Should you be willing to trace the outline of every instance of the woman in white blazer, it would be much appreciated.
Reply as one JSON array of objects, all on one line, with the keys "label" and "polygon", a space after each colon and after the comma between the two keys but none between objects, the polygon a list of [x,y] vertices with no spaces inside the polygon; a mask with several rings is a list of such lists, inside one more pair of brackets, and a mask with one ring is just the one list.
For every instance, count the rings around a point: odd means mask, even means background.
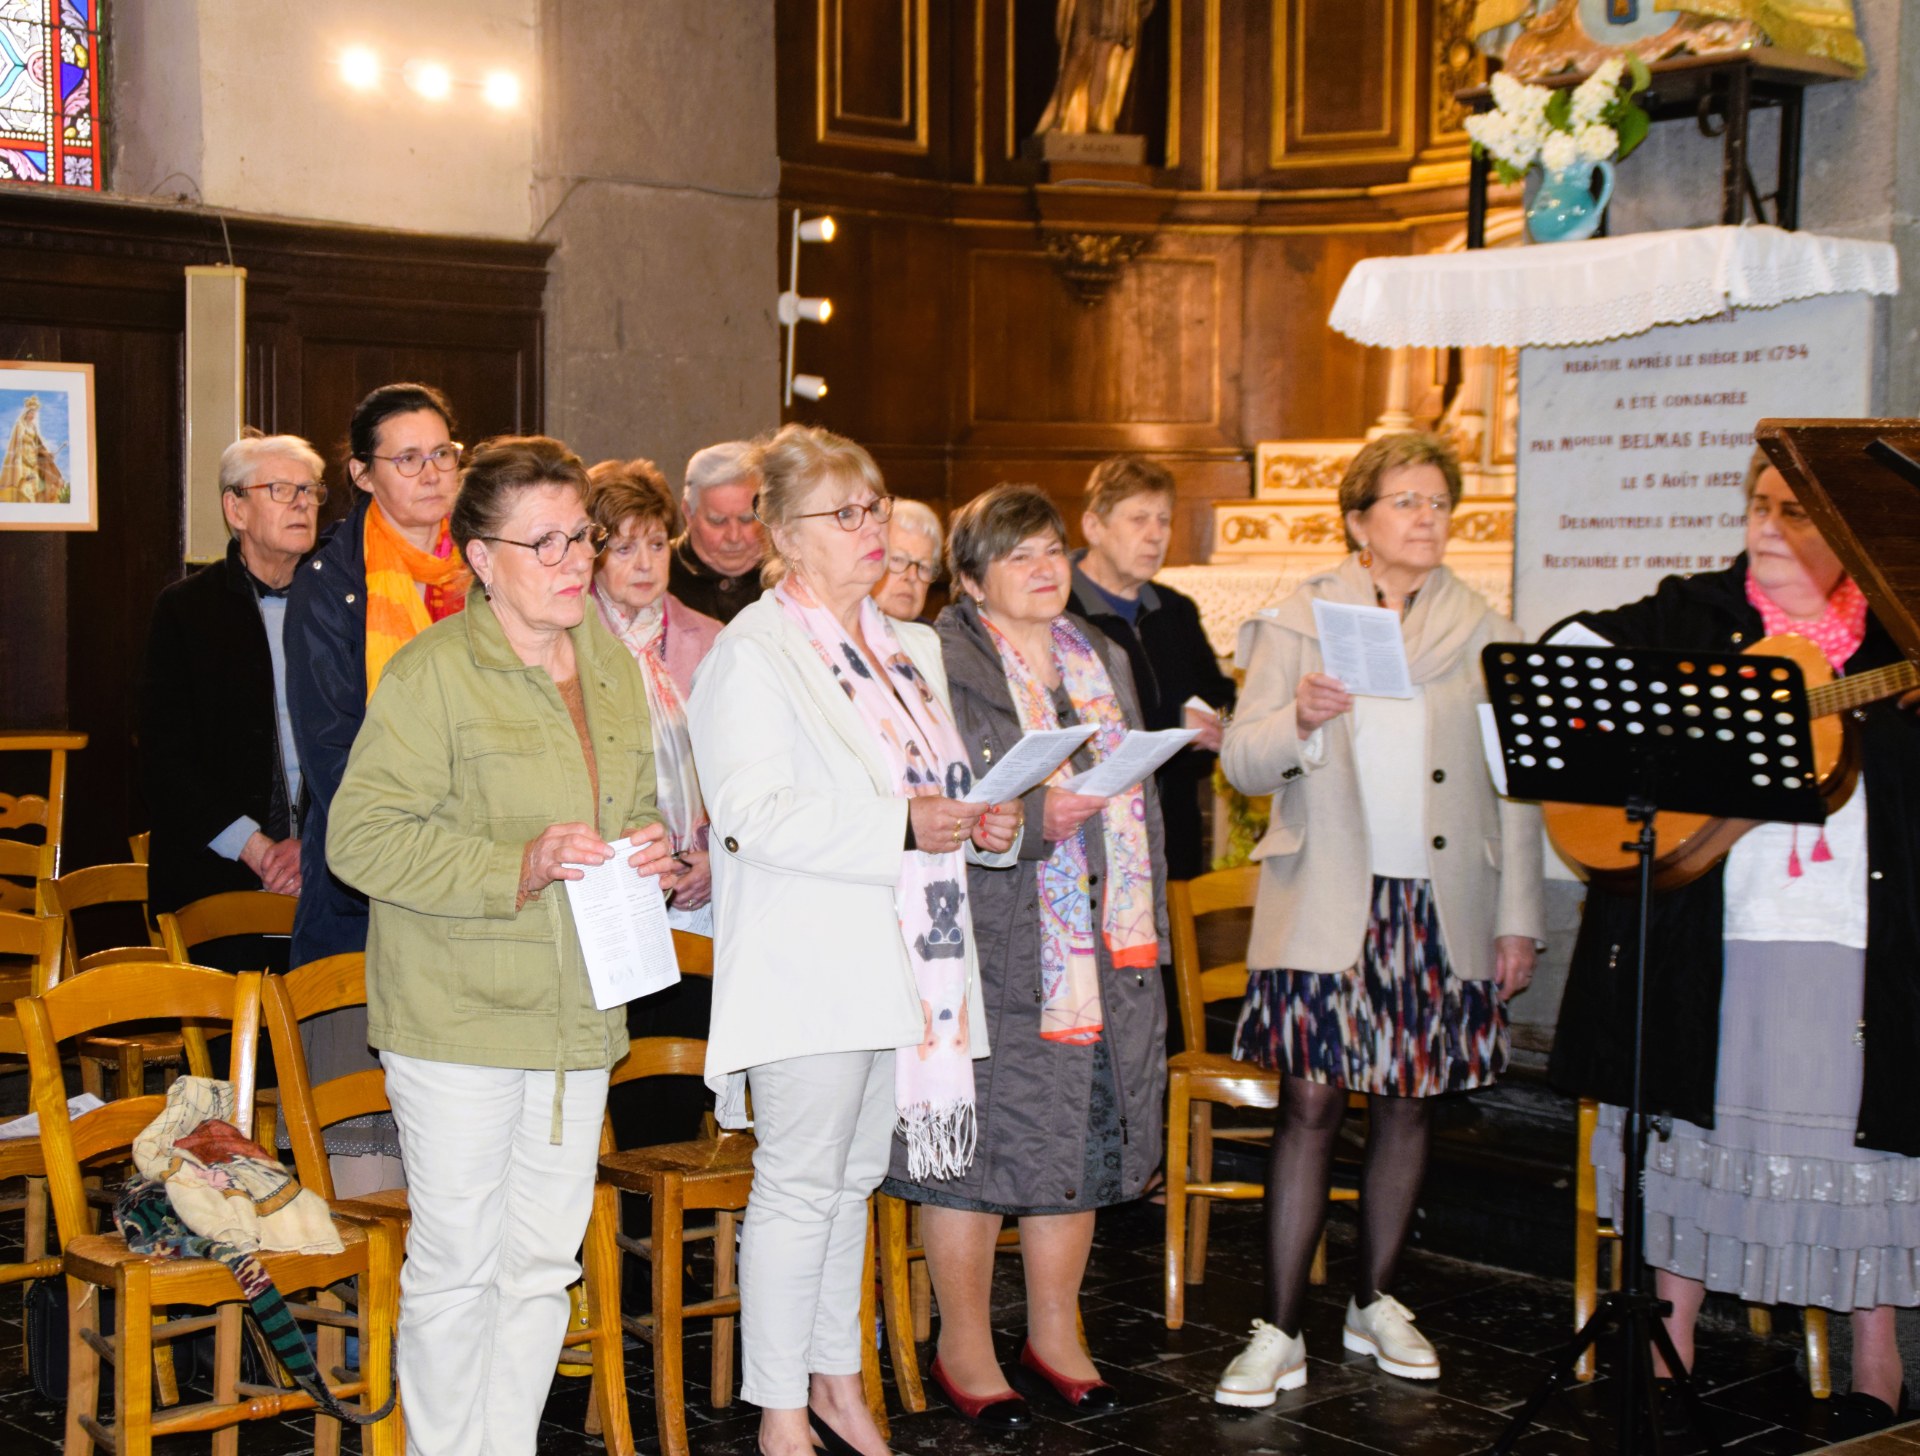
[{"label": "woman in white blazer", "polygon": [[[1476,705],[1485,700],[1480,649],[1518,633],[1441,563],[1462,481],[1449,449],[1433,435],[1402,434],[1371,441],[1352,461],[1339,494],[1353,554],[1241,628],[1238,664],[1247,672],[1238,715],[1225,734],[1220,760],[1227,778],[1244,793],[1273,795],[1270,827],[1253,852],[1261,871],[1235,1055],[1284,1073],[1269,1179],[1270,1311],[1215,1388],[1220,1404],[1261,1407],[1307,1380],[1301,1315],[1309,1268],[1324,1220],[1333,1149],[1350,1091],[1369,1095],[1370,1128],[1361,1181],[1359,1254],[1342,1343],[1406,1379],[1437,1379],[1439,1358],[1389,1290],[1426,1164],[1432,1096],[1489,1084],[1507,1064],[1506,999],[1530,983],[1542,915],[1538,809],[1498,799],[1482,759]],[[1390,609],[1400,617],[1413,694],[1409,699],[1351,696],[1323,667],[1315,601]]]},{"label": "woman in white blazer", "polygon": [[1020,829],[1020,807],[962,803],[972,776],[947,703],[939,643],[929,627],[888,621],[868,595],[886,569],[889,499],[874,461],[860,446],[824,431],[790,424],[755,447],[761,486],[754,505],[783,567],[778,586],[734,617],[698,670],[688,712],[696,764],[710,815],[715,941],[714,1001],[706,1069],[725,1126],[743,1127],[749,1089],[758,1150],[742,1242],[743,1396],[763,1408],[759,1445],[765,1456],[812,1456],[811,1426],[829,1446],[885,1451],[862,1395],[859,1313],[867,1199],[887,1171],[896,1124],[926,1168],[964,1168],[973,1142],[972,1059],[988,1053],[966,890],[966,861],[1012,865]]}]

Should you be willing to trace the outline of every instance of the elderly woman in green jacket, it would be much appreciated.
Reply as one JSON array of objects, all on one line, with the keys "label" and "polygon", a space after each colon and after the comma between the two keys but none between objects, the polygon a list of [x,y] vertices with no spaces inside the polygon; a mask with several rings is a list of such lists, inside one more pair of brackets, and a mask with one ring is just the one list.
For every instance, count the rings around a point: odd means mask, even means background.
[{"label": "elderly woman in green jacket", "polygon": [[333,805],[327,843],[330,868],[372,902],[367,961],[370,1042],[379,1051],[399,1132],[412,1220],[402,1287],[398,1368],[412,1454],[532,1449],[562,1338],[591,1200],[609,1069],[627,1050],[625,1008],[597,1011],[564,893],[553,887],[614,856],[610,841],[631,835],[630,866],[671,889],[674,869],[657,810],[646,692],[635,662],[586,607],[586,590],[603,533],[586,515],[586,469],[558,440],[528,437],[496,439],[478,449],[464,474],[450,529],[475,578],[466,610],[423,631],[394,657],[372,699]]}]

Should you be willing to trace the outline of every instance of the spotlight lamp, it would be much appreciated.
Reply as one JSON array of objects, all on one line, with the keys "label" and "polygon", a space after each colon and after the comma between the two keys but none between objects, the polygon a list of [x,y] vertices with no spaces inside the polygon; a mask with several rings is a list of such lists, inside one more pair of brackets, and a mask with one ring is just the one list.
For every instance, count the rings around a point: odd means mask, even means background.
[{"label": "spotlight lamp", "polygon": [[801,243],[831,243],[837,232],[837,225],[830,215],[805,220],[797,209],[792,217],[788,286],[778,297],[777,316],[781,327],[787,331],[785,358],[783,404],[790,406],[796,396],[815,402],[827,393],[827,381],[820,375],[794,373],[799,322],[827,323],[832,316],[833,306],[829,298],[802,296],[797,289]]},{"label": "spotlight lamp", "polygon": [[483,74],[456,70],[444,62],[428,57],[413,57],[393,68],[384,65],[375,49],[359,43],[341,50],[337,62],[341,82],[351,90],[373,92],[396,73],[405,86],[427,102],[438,103],[449,100],[456,90],[476,94],[489,107],[505,113],[522,105],[524,88],[520,77],[510,69],[496,68]]},{"label": "spotlight lamp", "polygon": [[520,82],[512,72],[497,70],[487,74],[482,83],[482,94],[485,101],[496,109],[507,110],[517,105],[520,99]]},{"label": "spotlight lamp", "polygon": [[452,78],[447,68],[438,62],[428,61],[410,61],[404,69],[405,78],[409,86],[423,98],[434,101],[446,100],[452,89]]},{"label": "spotlight lamp", "polygon": [[351,89],[364,91],[372,89],[379,81],[381,74],[381,66],[378,56],[369,48],[362,46],[353,46],[342,52],[339,59],[339,67],[342,81]]}]

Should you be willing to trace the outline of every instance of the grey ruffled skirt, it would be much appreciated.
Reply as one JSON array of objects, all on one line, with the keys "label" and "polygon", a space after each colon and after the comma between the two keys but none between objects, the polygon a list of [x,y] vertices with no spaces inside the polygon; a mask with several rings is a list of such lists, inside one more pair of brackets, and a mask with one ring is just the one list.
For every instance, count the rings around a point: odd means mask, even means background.
[{"label": "grey ruffled skirt", "polygon": [[[1861,1147],[1855,1140],[1862,1081],[1864,951],[1829,943],[1727,941],[1721,1005],[1714,1129],[1707,1130],[1676,1118],[1670,1138],[1650,1137],[1647,1164],[1646,1254],[1650,1264],[1754,1304],[1813,1305],[1841,1312],[1883,1305],[1920,1306],[1920,1160]],[[1603,1105],[1592,1149],[1601,1215],[1612,1215],[1623,1162],[1621,1109]]]}]

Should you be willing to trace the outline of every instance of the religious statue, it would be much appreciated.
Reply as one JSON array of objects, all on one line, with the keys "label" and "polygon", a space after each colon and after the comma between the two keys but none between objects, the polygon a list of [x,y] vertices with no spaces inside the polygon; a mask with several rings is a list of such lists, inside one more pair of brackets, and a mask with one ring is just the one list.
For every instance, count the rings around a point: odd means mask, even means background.
[{"label": "religious statue", "polygon": [[1855,27],[1852,0],[1478,0],[1470,29],[1481,52],[1501,59],[1518,80],[1537,80],[1566,70],[1589,71],[1611,55],[1627,51],[1650,63],[1679,54],[1703,55],[1770,45],[1782,50],[1841,62],[1858,72],[1865,70],[1865,54]]},{"label": "religious statue", "polygon": [[1154,8],[1155,0],[1056,0],[1056,35],[1060,48],[1059,70],[1052,96],[1035,133],[1113,134],[1124,104],[1144,21]]},{"label": "religious statue", "polygon": [[53,450],[41,435],[38,422],[41,402],[38,396],[28,395],[12,429],[4,458],[0,465],[0,503],[51,504],[67,500],[68,487]]}]

